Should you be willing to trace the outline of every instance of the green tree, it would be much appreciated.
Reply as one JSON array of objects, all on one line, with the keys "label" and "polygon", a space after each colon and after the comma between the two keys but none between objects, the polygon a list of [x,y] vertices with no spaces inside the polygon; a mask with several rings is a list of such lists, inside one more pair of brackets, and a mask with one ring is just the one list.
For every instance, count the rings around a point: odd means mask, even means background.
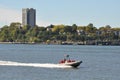
[{"label": "green tree", "polygon": [[9,27],[7,26],[5,26],[1,29],[0,34],[0,41],[5,42],[9,41]]},{"label": "green tree", "polygon": [[72,27],[72,33],[76,33],[77,29],[77,25],[75,24],[73,24]]}]

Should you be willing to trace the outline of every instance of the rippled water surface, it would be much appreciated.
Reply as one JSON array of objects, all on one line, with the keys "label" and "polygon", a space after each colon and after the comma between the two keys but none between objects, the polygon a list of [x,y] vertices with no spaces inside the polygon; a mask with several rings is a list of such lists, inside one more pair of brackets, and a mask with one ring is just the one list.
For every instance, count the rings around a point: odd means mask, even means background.
[{"label": "rippled water surface", "polygon": [[[89,46],[69,45],[37,45],[19,44],[0,44],[0,80],[120,80],[120,47],[118,46]],[[65,54],[69,54],[72,59],[78,60],[82,60],[84,62],[76,69],[74,69],[69,67],[63,66],[59,66],[58,64],[59,60],[63,59],[63,58]]]}]

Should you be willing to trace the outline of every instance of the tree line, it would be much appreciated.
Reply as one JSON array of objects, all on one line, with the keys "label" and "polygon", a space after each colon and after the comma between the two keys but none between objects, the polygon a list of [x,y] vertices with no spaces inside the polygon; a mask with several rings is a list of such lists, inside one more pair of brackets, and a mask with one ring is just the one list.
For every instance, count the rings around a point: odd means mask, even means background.
[{"label": "tree line", "polygon": [[36,26],[32,27],[28,25],[22,26],[21,27],[21,23],[11,23],[8,27],[8,25],[3,26],[0,30],[0,42],[19,42],[23,43],[25,42],[44,43],[49,43],[53,42],[54,43],[59,42],[59,43],[67,41],[65,42],[81,42],[92,41],[90,42],[95,41],[120,41],[120,28],[113,28],[109,25],[104,26],[99,28],[97,28],[91,23],[87,24],[89,25],[83,26],[77,26],[76,24],[70,25],[50,25],[46,27],[42,27]]}]

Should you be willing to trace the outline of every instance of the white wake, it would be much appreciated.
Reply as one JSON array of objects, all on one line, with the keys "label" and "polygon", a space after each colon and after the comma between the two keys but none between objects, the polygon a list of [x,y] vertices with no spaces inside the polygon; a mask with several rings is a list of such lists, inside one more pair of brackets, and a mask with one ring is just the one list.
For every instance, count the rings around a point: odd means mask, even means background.
[{"label": "white wake", "polygon": [[37,67],[50,68],[71,68],[71,66],[62,65],[58,64],[46,63],[22,63],[18,62],[6,61],[0,61],[0,66],[22,66],[33,67]]}]

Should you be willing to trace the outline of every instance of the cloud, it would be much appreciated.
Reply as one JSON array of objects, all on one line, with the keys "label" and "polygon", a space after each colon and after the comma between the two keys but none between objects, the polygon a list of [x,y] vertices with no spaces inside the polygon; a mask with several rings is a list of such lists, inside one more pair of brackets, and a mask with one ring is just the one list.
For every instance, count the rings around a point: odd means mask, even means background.
[{"label": "cloud", "polygon": [[[20,22],[21,24],[22,20],[22,9],[20,10],[16,10],[8,8],[2,8],[0,5],[0,27],[3,27],[5,25],[10,25],[10,23],[15,22]],[[37,17],[36,15],[37,21],[36,19],[36,24],[39,26],[45,26],[45,27],[51,24],[55,24],[47,21],[45,21],[41,20],[37,18]],[[37,14],[37,13],[36,12],[36,14]]]},{"label": "cloud", "polygon": [[46,27],[52,24],[54,25],[58,24],[56,23],[50,22],[41,20],[37,20],[36,22],[38,26],[42,26]]},{"label": "cloud", "polygon": [[0,26],[8,25],[12,22],[21,22],[22,18],[20,17],[22,17],[21,12],[20,12],[16,10],[5,8],[1,8],[0,6],[0,24],[1,22]]},{"label": "cloud", "polygon": [[38,19],[37,18],[36,23],[38,26],[42,26],[46,27],[46,26],[50,25],[50,23],[46,21],[43,21]]},{"label": "cloud", "polygon": [[63,23],[60,23],[52,21],[53,22],[43,20],[37,19],[36,22],[38,26],[42,26],[46,27],[52,24],[53,25],[59,25]]}]

